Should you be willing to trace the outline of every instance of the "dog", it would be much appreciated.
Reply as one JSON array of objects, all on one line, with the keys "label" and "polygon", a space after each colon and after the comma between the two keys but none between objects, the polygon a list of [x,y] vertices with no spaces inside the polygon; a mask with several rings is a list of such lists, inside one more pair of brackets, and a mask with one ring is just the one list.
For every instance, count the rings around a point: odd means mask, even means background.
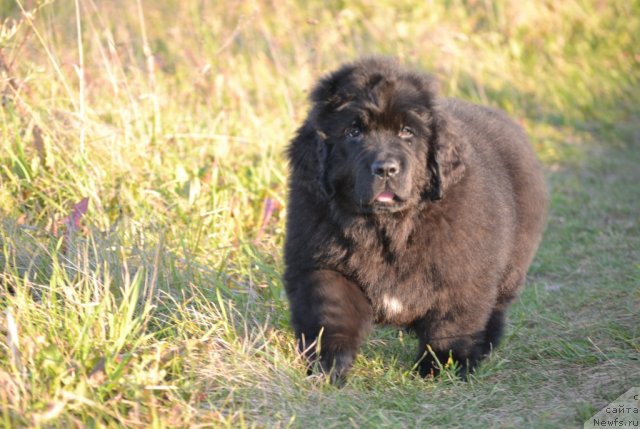
[{"label": "dog", "polygon": [[297,342],[311,369],[315,363],[335,381],[345,379],[361,344],[375,323],[395,325],[414,331],[420,341],[415,364],[421,376],[437,375],[443,363],[453,358],[463,379],[497,344],[503,332],[506,309],[524,287],[526,274],[544,232],[548,196],[542,170],[522,128],[500,111],[459,100],[437,97],[434,81],[429,75],[406,68],[389,58],[368,58],[345,65],[322,78],[309,95],[313,107],[287,148],[290,171],[284,258],[285,262],[284,282]]}]

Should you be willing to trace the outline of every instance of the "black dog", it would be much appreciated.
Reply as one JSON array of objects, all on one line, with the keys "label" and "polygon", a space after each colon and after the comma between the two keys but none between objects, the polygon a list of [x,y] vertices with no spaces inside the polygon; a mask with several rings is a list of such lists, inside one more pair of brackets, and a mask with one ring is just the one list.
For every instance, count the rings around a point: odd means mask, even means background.
[{"label": "black dog", "polygon": [[505,309],[523,287],[527,271],[539,243],[544,228],[547,197],[542,171],[522,129],[499,111],[450,99],[437,99],[429,76],[404,69],[390,59],[373,58],[346,65],[321,80],[310,95],[314,106],[288,149],[291,170],[285,254],[286,270],[284,278],[299,347],[312,363],[318,359],[322,369],[339,379],[350,369],[359,346],[375,322],[407,327],[419,335],[418,366],[421,375],[437,374],[436,358],[445,363],[450,355],[459,363],[463,378],[498,342],[503,330]]}]

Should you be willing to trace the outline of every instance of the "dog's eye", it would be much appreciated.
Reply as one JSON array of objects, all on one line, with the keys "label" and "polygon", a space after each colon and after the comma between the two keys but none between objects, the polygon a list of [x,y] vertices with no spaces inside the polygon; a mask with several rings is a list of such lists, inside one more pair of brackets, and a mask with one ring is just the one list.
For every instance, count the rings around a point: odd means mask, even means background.
[{"label": "dog's eye", "polygon": [[404,126],[406,127],[402,127],[398,134],[399,137],[404,139],[408,139],[414,137],[415,133],[414,132],[411,128]]},{"label": "dog's eye", "polygon": [[362,129],[356,126],[349,128],[345,131],[345,135],[350,138],[357,138],[361,136],[362,134]]}]

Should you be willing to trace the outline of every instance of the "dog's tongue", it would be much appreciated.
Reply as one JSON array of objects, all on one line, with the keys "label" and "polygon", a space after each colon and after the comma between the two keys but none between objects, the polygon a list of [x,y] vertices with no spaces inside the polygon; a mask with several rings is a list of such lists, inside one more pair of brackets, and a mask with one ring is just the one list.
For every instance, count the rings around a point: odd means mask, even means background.
[{"label": "dog's tongue", "polygon": [[381,193],[376,197],[376,201],[385,203],[390,202],[392,202],[395,195],[391,192],[385,191]]}]

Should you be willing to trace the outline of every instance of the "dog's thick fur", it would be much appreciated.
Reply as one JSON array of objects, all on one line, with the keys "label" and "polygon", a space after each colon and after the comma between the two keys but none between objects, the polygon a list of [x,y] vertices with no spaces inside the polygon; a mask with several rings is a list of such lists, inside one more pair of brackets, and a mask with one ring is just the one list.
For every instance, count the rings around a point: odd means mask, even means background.
[{"label": "dog's thick fur", "polygon": [[[422,376],[437,373],[436,357],[445,363],[450,355],[460,364],[462,377],[497,344],[503,329],[505,310],[525,284],[525,276],[543,233],[547,201],[545,185],[539,164],[522,129],[499,111],[457,100],[437,98],[430,77],[403,68],[391,59],[372,58],[349,64],[321,79],[311,94],[312,110],[288,148],[291,171],[285,252],[286,271],[284,279],[291,310],[291,318],[300,349],[312,363],[319,360],[321,369],[340,379],[349,370],[360,345],[375,321],[408,328],[419,336],[418,369]],[[312,346],[321,333],[318,348]]]}]

